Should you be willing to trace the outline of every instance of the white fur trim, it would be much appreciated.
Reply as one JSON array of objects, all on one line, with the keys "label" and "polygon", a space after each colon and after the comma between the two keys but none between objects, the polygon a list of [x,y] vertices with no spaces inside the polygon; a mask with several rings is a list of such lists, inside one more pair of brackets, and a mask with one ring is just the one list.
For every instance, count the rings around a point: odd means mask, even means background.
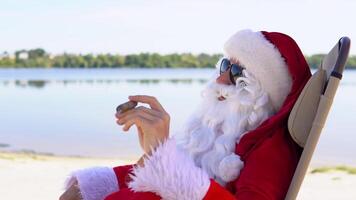
[{"label": "white fur trim", "polygon": [[229,58],[237,59],[241,64],[259,80],[263,89],[268,92],[275,111],[279,110],[285,99],[291,90],[292,82],[291,76],[289,72],[287,64],[281,54],[275,46],[265,38],[262,32],[253,32],[250,30],[243,30],[236,33],[225,43],[224,48],[225,52]]},{"label": "white fur trim", "polygon": [[95,167],[91,168],[81,170],[74,171],[71,175],[67,180],[65,185],[65,189],[68,189],[75,181],[77,179],[81,195],[84,200],[101,200],[110,194],[114,192],[119,190],[118,180],[113,169],[108,167]]},{"label": "white fur trim", "polygon": [[139,191],[143,192],[150,191],[155,193],[165,200],[200,200],[204,198],[210,186],[210,180],[207,173],[195,165],[191,157],[182,150],[177,148],[176,143],[174,139],[170,139],[158,146],[154,152],[144,162],[144,167],[135,167],[133,170],[132,182],[129,183],[129,187],[135,191]]}]

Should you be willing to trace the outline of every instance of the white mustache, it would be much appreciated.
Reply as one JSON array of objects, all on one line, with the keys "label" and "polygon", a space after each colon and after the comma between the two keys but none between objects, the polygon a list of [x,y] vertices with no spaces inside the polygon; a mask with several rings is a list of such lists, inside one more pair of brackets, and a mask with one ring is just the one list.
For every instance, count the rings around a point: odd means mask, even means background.
[{"label": "white mustache", "polygon": [[254,79],[251,79],[251,76],[244,69],[244,76],[240,77],[236,80],[236,85],[228,85],[220,84],[215,82],[215,78],[214,81],[210,81],[207,86],[202,92],[202,97],[212,98],[221,96],[227,99],[227,98],[231,97],[235,97],[238,95],[244,90],[255,95],[256,91],[256,87],[254,85],[256,84]]},{"label": "white mustache", "polygon": [[207,87],[207,88],[202,91],[202,97],[205,98],[216,98],[222,96],[226,98],[235,94],[238,92],[236,86],[234,85],[226,85],[215,83],[210,83]]}]

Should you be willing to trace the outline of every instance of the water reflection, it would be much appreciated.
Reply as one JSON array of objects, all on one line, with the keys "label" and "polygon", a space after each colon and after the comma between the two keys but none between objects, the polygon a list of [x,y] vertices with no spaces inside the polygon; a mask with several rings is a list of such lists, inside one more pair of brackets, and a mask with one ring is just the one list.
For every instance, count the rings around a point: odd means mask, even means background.
[{"label": "water reflection", "polygon": [[46,82],[47,81],[39,80],[31,80],[27,82],[28,84],[28,86],[38,88],[43,88],[45,86]]},{"label": "water reflection", "polygon": [[[0,71],[0,150],[10,150],[46,152],[62,155],[73,155],[130,158],[141,156],[136,129],[132,129],[127,133],[122,132],[121,127],[117,126],[114,117],[116,106],[121,103],[127,101],[127,96],[135,94],[145,94],[157,97],[171,116],[171,127],[172,134],[178,134],[185,121],[196,108],[201,99],[200,93],[206,83],[211,77],[213,70],[194,70],[190,69],[180,70],[138,70],[42,70]],[[341,82],[341,86],[337,94],[316,150],[314,158],[319,161],[329,161],[343,163],[354,161],[356,149],[354,129],[355,130],[356,97],[354,92],[356,84],[356,71],[346,71]]]},{"label": "water reflection", "polygon": [[[82,84],[89,85],[99,85],[106,84],[111,85],[109,84],[125,83],[123,82],[129,83],[144,84],[146,85],[153,84],[151,85],[163,83],[176,84],[194,84],[192,83],[205,84],[209,79],[122,79],[111,80],[105,79],[88,79],[86,80],[6,80],[0,81],[0,85],[7,87],[13,86],[21,88],[27,88],[25,87],[32,88],[42,89],[51,84],[55,84],[67,86],[68,85]],[[348,81],[344,81],[339,84],[347,86],[356,86],[356,82],[352,81],[352,82]]]},{"label": "water reflection", "polygon": [[4,143],[0,143],[0,148],[5,148],[10,147],[10,144]]},{"label": "water reflection", "polygon": [[85,84],[89,85],[110,84],[124,82],[128,83],[149,84],[169,83],[172,84],[191,84],[193,83],[204,84],[209,80],[205,79],[137,79],[115,80],[99,79],[95,80],[93,79],[90,79],[86,80],[15,80],[11,81],[11,80],[0,81],[0,84],[4,86],[14,86],[22,88],[27,88],[25,87],[41,89],[46,87],[47,85],[52,84],[72,85],[75,84]]}]

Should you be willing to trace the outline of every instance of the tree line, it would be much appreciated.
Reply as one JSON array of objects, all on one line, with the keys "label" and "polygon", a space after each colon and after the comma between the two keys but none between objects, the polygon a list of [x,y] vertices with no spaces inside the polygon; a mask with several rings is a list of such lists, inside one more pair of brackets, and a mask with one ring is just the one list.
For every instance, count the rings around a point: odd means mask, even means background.
[{"label": "tree line", "polygon": [[[65,53],[58,55],[51,55],[44,50],[40,48],[36,49],[15,51],[17,52],[12,56],[5,52],[0,56],[0,68],[78,68],[118,68],[122,67],[143,68],[213,68],[218,60],[222,55],[220,54],[207,54],[203,53],[199,54],[184,53],[178,54],[177,53],[162,55],[155,53],[145,53],[125,55],[101,54],[96,55],[90,54],[71,54]],[[322,58],[326,54],[315,54],[317,55],[306,56],[308,63],[311,68],[317,68],[320,64]],[[350,56],[346,64],[346,68],[352,68],[356,69],[356,56]]]}]

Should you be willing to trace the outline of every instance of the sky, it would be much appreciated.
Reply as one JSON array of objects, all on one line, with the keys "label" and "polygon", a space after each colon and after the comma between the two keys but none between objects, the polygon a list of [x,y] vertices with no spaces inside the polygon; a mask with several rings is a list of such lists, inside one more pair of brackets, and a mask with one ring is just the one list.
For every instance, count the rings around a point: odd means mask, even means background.
[{"label": "sky", "polygon": [[[11,53],[20,49],[43,48],[52,54],[69,53],[113,53],[126,54],[146,52],[155,52],[163,54],[188,52],[195,53],[223,53],[223,43],[238,30],[245,29],[275,31],[286,33],[296,40],[305,55],[320,53],[327,53],[336,43],[341,36],[348,36],[356,39],[356,27],[354,23],[356,16],[356,1],[348,0],[329,1],[325,0],[271,0],[267,1],[257,0],[165,0],[118,0],[114,1],[104,0],[97,1],[87,0],[63,0],[59,1],[47,0],[38,0],[34,1],[26,0],[0,0],[0,52],[7,51]],[[356,48],[351,48],[351,54],[356,54]]]}]

